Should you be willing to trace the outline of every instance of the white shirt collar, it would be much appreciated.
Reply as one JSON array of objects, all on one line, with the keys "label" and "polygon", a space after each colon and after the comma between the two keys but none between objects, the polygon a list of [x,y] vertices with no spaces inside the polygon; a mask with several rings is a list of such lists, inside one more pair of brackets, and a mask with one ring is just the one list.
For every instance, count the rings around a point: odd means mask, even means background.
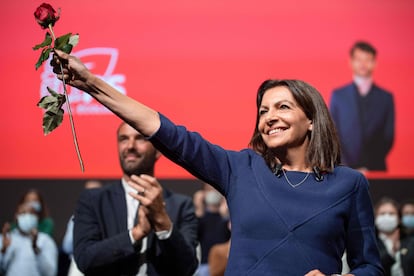
[{"label": "white shirt collar", "polygon": [[129,195],[129,191],[130,192],[136,193],[136,189],[135,191],[131,186],[129,186],[126,180],[124,179],[126,178],[122,178],[121,180],[123,188],[124,188],[125,195],[128,200],[133,198]]}]

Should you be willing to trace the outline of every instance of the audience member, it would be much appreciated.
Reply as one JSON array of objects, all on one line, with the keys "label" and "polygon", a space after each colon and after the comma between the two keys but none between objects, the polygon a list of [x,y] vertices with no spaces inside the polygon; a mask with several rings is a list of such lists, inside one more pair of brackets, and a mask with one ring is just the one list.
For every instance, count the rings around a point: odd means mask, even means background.
[{"label": "audience member", "polygon": [[395,116],[393,95],[389,92],[376,85],[373,80],[373,74],[376,64],[376,57],[377,53],[375,48],[367,42],[359,41],[352,46],[350,53],[350,62],[353,75],[353,82],[333,91],[330,104],[330,111],[338,132],[341,144],[342,156],[342,162],[347,165],[362,171],[372,170],[377,171],[384,171],[387,169],[386,162],[386,158],[391,149],[394,139],[394,124]]},{"label": "audience member", "polygon": [[[42,195],[38,190],[34,189],[30,189],[20,198],[19,204],[26,203],[32,206],[36,212],[39,218],[37,230],[41,232],[48,234],[53,238],[54,230],[54,220],[50,217],[48,208],[44,199]],[[14,224],[12,224],[12,230],[17,226]]]},{"label": "audience member", "polygon": [[385,276],[393,276],[414,275],[414,238],[410,237],[406,238],[402,238],[400,234],[400,230],[399,226],[400,222],[399,207],[398,203],[394,200],[390,198],[381,198],[375,206],[375,222],[378,234],[378,245],[380,252],[380,256],[383,267],[385,271]]},{"label": "audience member", "polygon": [[414,237],[414,199],[409,199],[411,200],[405,200],[401,205],[402,225],[403,236],[410,236]]},{"label": "audience member", "polygon": [[[226,242],[213,245],[210,250],[208,258],[208,260],[210,276],[224,276],[226,267],[227,265],[230,248],[231,243],[231,239],[228,239]],[[228,224],[229,230],[231,229],[230,222]]]},{"label": "audience member", "polygon": [[197,234],[197,219],[194,213],[194,207],[190,197],[174,193],[162,186],[154,176],[154,167],[155,163],[161,155],[147,139],[126,123],[122,123],[118,128],[117,135],[119,160],[123,173],[122,179],[110,185],[96,189],[85,189],[79,198],[74,217],[74,255],[77,266],[84,273],[88,275],[192,275],[198,266],[198,261],[196,256]]},{"label": "audience member", "polygon": [[33,204],[20,203],[16,210],[15,216],[16,228],[12,230],[9,223],[4,224],[0,238],[0,246],[1,250],[0,257],[0,275],[7,275],[14,276],[18,275],[43,276],[52,276],[56,275],[57,271],[58,253],[56,245],[52,238],[47,234],[38,231],[38,221],[39,223],[38,211],[33,208]]},{"label": "audience member", "polygon": [[[73,215],[72,215],[69,220],[67,224],[66,230],[62,241],[62,249],[65,254],[69,257],[70,261],[70,263],[67,274],[68,276],[72,276],[83,275],[83,273],[78,269],[73,257],[73,230],[74,224],[73,219]],[[84,185],[85,190],[86,189],[92,189],[99,188],[103,186],[101,181],[97,180],[87,180]]]},{"label": "audience member", "polygon": [[210,185],[205,183],[202,190],[196,192],[193,197],[193,201],[196,208],[196,214],[199,218],[198,234],[201,250],[201,260],[199,268],[197,272],[197,276],[210,276],[209,270],[208,257],[210,249],[213,245],[227,241],[230,237],[230,232],[227,225],[228,223],[228,216],[226,213],[224,216],[220,213],[223,212],[223,206],[227,207],[224,197]]}]

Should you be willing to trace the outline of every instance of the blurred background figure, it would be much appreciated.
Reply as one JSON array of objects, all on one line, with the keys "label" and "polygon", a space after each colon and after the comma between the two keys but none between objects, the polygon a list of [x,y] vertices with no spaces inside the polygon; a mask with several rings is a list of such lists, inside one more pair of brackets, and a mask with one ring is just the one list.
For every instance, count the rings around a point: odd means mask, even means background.
[{"label": "blurred background figure", "polygon": [[201,250],[201,259],[199,268],[197,272],[198,276],[210,276],[208,258],[211,247],[217,244],[224,243],[230,239],[230,231],[228,227],[229,218],[227,205],[223,196],[211,186],[205,183],[202,189],[196,192],[193,197],[193,201],[195,206],[196,214],[199,220],[198,234]]},{"label": "blurred background figure", "polygon": [[414,199],[409,199],[411,200],[405,200],[401,205],[402,225],[402,229],[403,233],[401,233],[405,236],[409,236],[414,237]]},{"label": "blurred background figure", "polygon": [[1,250],[0,257],[0,275],[9,275],[14,276],[18,275],[43,276],[53,276],[57,274],[58,256],[58,251],[54,240],[47,234],[38,231],[38,224],[39,220],[38,211],[34,209],[32,204],[28,203],[20,203],[16,209],[15,218],[16,228],[12,230],[9,223],[4,223],[0,237],[0,246]]},{"label": "blurred background figure", "polygon": [[[66,229],[65,234],[62,241],[62,250],[64,254],[68,256],[70,264],[67,270],[67,274],[68,276],[72,276],[83,275],[83,274],[78,268],[74,260],[73,255],[73,230],[74,226],[73,215],[72,215],[69,220]],[[86,189],[94,189],[99,188],[103,186],[102,182],[98,180],[87,180],[84,185],[85,190]]]},{"label": "blurred background figure", "polygon": [[[54,220],[50,217],[48,208],[44,199],[42,195],[39,190],[33,189],[29,189],[21,198],[18,204],[28,204],[33,207],[39,219],[37,228],[39,232],[48,234],[53,238],[54,230]],[[12,229],[16,228],[16,224],[12,224]]]},{"label": "blurred background figure", "polygon": [[352,47],[350,51],[350,63],[353,75],[353,80],[352,82],[333,91],[330,104],[330,111],[338,132],[340,138],[342,153],[342,160],[345,164],[362,172],[369,170],[380,171],[384,171],[387,169],[386,162],[386,158],[392,147],[394,139],[395,119],[395,115],[393,95],[389,92],[376,85],[373,80],[373,75],[376,64],[377,50],[370,44],[363,41],[358,41]]},{"label": "blurred background figure", "polygon": [[[224,276],[226,267],[227,265],[230,248],[231,241],[230,237],[226,242],[213,245],[210,250],[208,258],[208,261],[210,276]],[[231,224],[229,220],[228,225],[229,230],[231,230]]]},{"label": "blurred background figure", "polygon": [[375,224],[377,229],[378,239],[378,245],[382,264],[385,272],[385,276],[403,276],[414,275],[414,238],[410,237],[402,238],[400,231],[400,223],[399,204],[394,200],[390,198],[381,198],[375,206]]}]

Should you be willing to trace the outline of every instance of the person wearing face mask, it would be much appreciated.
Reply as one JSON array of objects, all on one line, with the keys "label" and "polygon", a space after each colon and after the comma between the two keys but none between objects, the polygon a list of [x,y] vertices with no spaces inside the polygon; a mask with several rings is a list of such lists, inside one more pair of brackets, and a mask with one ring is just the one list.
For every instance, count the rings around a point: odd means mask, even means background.
[{"label": "person wearing face mask", "polygon": [[210,250],[214,245],[226,242],[230,239],[230,232],[228,228],[228,215],[227,206],[224,197],[210,185],[205,183],[202,189],[196,192],[193,197],[193,201],[196,208],[196,214],[199,219],[198,230],[198,234],[201,250],[201,258],[200,265],[197,271],[197,276],[210,276],[208,258]]},{"label": "person wearing face mask", "polygon": [[20,203],[27,203],[31,205],[35,209],[37,214],[39,218],[38,230],[41,232],[46,233],[53,237],[54,231],[54,220],[50,217],[48,208],[44,199],[42,195],[37,189],[31,189],[25,193],[21,199]]},{"label": "person wearing face mask", "polygon": [[[39,218],[37,230],[40,232],[48,234],[53,238],[54,230],[54,220],[50,217],[48,208],[42,195],[38,190],[34,189],[30,189],[22,195],[20,199],[18,204],[27,204],[31,206],[35,211]],[[14,223],[11,224],[11,229],[15,229],[17,225]]]},{"label": "person wearing face mask", "polygon": [[385,276],[404,276],[414,275],[414,238],[411,237],[403,238],[400,232],[400,223],[399,204],[394,200],[390,198],[383,198],[375,205],[375,223],[377,230],[379,251],[382,264],[385,271]]},{"label": "person wearing face mask", "polygon": [[51,276],[56,275],[57,271],[58,255],[57,247],[53,239],[48,235],[38,231],[37,227],[39,219],[33,207],[29,204],[18,204],[16,212],[16,228],[11,230],[11,224],[5,223],[2,229],[2,233],[0,236],[0,246],[1,250],[0,257],[0,275],[16,275]]},{"label": "person wearing face mask", "polygon": [[402,219],[401,224],[402,222],[402,228],[404,236],[409,236],[414,237],[414,199],[408,199],[410,200],[405,200],[401,205],[401,211]]}]

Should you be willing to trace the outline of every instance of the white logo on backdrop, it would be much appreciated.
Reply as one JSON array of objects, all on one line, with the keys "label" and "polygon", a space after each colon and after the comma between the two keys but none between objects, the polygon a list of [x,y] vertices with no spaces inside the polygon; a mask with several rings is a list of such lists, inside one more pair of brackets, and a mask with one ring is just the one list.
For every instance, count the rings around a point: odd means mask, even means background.
[{"label": "white logo on backdrop", "polygon": [[[124,86],[126,76],[122,74],[113,74],[118,60],[118,49],[114,48],[90,48],[71,53],[71,54],[79,58],[107,55],[109,56],[109,61],[106,68],[98,68],[95,62],[91,61],[84,64],[90,70],[95,72],[97,68],[100,72],[104,71],[102,75],[96,75],[99,77],[122,93],[122,94],[126,94],[126,90]],[[72,113],[80,115],[107,114],[111,112],[100,104],[89,95],[77,89],[66,85]],[[62,82],[58,80],[52,70],[50,59],[43,64],[45,64],[43,73],[41,75],[40,93],[41,97],[48,95],[47,86],[59,93],[63,94],[63,86]],[[66,104],[63,107],[66,113]]]}]

